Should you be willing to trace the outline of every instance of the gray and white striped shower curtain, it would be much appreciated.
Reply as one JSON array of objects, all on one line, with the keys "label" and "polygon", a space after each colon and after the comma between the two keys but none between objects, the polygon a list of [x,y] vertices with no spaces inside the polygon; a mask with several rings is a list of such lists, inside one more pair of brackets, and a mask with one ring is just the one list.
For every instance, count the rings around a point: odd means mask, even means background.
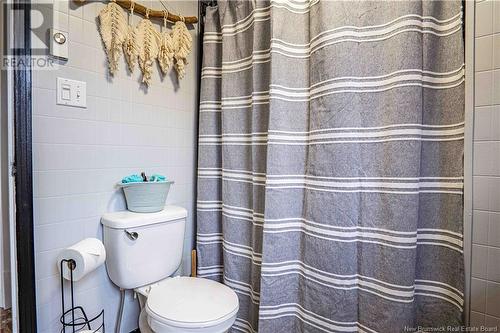
[{"label": "gray and white striped shower curtain", "polygon": [[219,280],[234,289],[240,299],[240,311],[231,332],[287,333],[302,332],[376,332],[385,333],[409,331],[416,326],[461,325],[464,297],[462,218],[464,105],[464,71],[461,0],[433,1],[219,0],[218,8],[208,8],[205,23],[200,109],[197,226],[198,276]]}]

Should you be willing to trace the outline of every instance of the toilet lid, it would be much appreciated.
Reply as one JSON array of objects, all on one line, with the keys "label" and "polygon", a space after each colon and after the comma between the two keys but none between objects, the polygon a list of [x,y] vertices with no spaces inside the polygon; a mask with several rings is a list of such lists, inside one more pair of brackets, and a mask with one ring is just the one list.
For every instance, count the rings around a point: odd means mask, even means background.
[{"label": "toilet lid", "polygon": [[166,280],[157,286],[153,287],[147,299],[146,312],[157,320],[173,325],[184,326],[201,326],[214,325],[227,319],[233,315],[238,311],[239,305],[237,296],[233,290],[222,284],[208,279],[187,277],[176,277]]}]

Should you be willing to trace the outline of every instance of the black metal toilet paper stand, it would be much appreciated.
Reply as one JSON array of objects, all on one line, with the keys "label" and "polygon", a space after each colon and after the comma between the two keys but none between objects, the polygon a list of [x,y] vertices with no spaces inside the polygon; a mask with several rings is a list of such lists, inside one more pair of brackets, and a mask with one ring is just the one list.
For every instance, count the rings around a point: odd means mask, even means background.
[{"label": "black metal toilet paper stand", "polygon": [[[60,321],[62,325],[61,333],[65,333],[68,328],[68,332],[75,333],[85,331],[91,331],[97,333],[105,333],[104,309],[96,316],[90,319],[89,320],[82,306],[75,306],[74,301],[74,287],[73,272],[76,267],[76,262],[72,259],[63,259],[60,263],[61,296],[62,314]],[[66,311],[65,306],[64,273],[63,275],[64,264],[68,268],[70,275],[70,299],[71,307]],[[96,328],[91,328],[94,326],[99,326]]]}]

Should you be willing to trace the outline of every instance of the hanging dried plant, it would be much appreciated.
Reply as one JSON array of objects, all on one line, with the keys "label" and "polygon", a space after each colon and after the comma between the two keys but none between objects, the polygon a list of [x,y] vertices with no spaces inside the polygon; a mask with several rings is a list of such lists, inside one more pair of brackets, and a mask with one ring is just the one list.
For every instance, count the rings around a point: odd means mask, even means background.
[{"label": "hanging dried plant", "polygon": [[162,31],[160,38],[160,48],[158,58],[159,65],[163,74],[166,75],[171,66],[173,62],[175,48],[174,50],[174,43],[172,38],[170,34],[166,31],[167,25],[168,12],[164,10],[164,28],[163,26],[164,31]]},{"label": "hanging dried plant", "polygon": [[127,35],[125,41],[123,45],[123,50],[126,61],[130,72],[134,71],[139,51],[139,47],[136,43],[136,39],[135,34],[136,29],[130,25],[130,18],[133,16],[135,3],[132,0],[130,8],[130,12],[128,16],[128,28]]},{"label": "hanging dried plant", "polygon": [[120,6],[113,2],[111,2],[103,8],[99,14],[99,20],[100,24],[99,28],[102,40],[104,44],[108,60],[109,70],[112,75],[118,70],[118,63],[122,50],[122,46],[125,41],[128,31],[128,26]]},{"label": "hanging dried plant", "polygon": [[136,44],[139,48],[139,65],[143,74],[142,82],[148,85],[150,84],[152,76],[153,65],[159,54],[160,36],[149,19],[146,18],[141,20],[136,28],[135,37]]},{"label": "hanging dried plant", "polygon": [[191,51],[192,43],[192,38],[184,22],[184,18],[181,16],[181,21],[177,21],[174,26],[172,33],[172,37],[174,45],[174,57],[176,62],[175,65],[180,80],[185,76],[185,67],[187,64],[187,57]]}]

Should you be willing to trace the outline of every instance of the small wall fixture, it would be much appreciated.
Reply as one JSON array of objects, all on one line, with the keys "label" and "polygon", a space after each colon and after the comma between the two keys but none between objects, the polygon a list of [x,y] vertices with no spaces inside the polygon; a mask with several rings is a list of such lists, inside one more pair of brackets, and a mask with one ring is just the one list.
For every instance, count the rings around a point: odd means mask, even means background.
[{"label": "small wall fixture", "polygon": [[64,60],[68,60],[68,32],[56,29],[50,29],[50,35],[49,52],[51,56]]}]

